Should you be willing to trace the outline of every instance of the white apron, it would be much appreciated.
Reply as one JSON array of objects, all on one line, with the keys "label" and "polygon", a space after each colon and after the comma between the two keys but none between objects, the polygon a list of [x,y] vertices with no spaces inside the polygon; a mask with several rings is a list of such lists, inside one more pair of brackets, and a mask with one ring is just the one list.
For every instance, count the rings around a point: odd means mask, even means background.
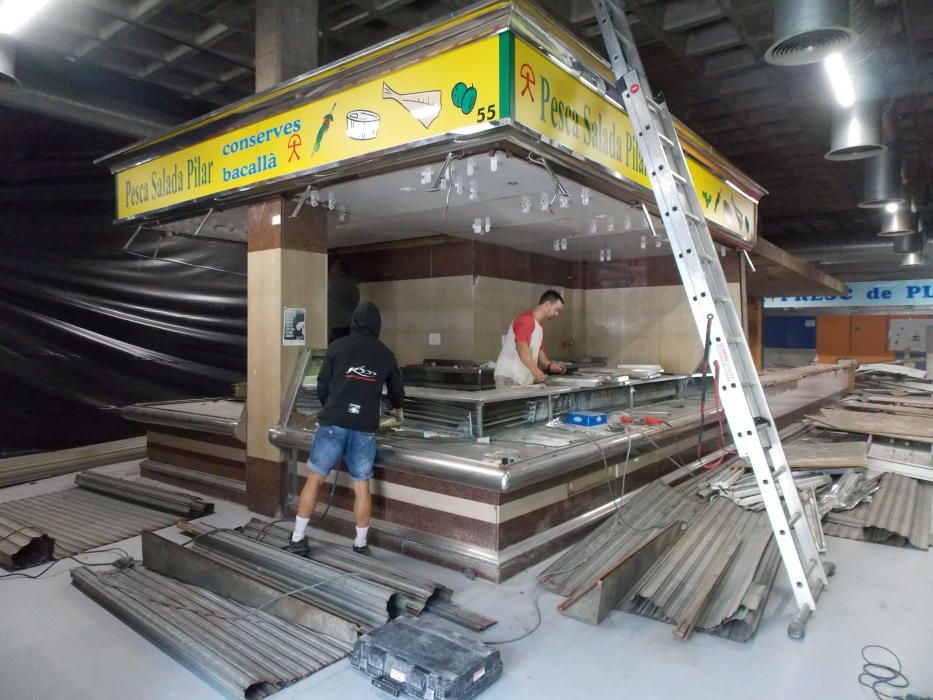
[{"label": "white apron", "polygon": [[[534,376],[521,360],[517,352],[513,321],[509,326],[507,332],[503,337],[502,347],[496,363],[494,373],[495,377],[502,377],[510,379],[519,385],[525,386],[534,384]],[[529,345],[532,357],[536,363],[543,341],[543,327],[535,318],[535,326]]]}]

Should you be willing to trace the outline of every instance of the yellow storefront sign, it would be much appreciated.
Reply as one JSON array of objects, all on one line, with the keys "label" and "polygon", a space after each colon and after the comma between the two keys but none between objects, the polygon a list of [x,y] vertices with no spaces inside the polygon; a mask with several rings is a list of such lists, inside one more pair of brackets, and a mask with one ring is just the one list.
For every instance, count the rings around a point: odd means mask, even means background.
[{"label": "yellow storefront sign", "polygon": [[499,118],[499,38],[489,37],[324,98],[116,173],[117,219],[125,219],[199,198],[290,175],[314,170],[339,161],[412,143]]},{"label": "yellow storefront sign", "polygon": [[[587,85],[569,74],[525,42],[516,38],[514,67],[514,118],[521,124],[566,147],[578,155],[595,162],[628,179],[649,188],[650,184],[631,123],[624,111],[608,101]],[[688,166],[707,219],[746,240],[755,240],[757,204],[688,156]]]}]

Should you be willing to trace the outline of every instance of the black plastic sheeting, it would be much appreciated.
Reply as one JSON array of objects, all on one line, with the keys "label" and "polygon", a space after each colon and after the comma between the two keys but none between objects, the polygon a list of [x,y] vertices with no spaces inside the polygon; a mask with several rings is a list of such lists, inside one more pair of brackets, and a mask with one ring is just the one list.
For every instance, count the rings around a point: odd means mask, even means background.
[{"label": "black plastic sheeting", "polygon": [[[114,228],[106,218],[76,228],[61,224],[45,229],[40,223],[27,234],[0,233],[0,456],[71,447],[139,435],[141,426],[120,419],[117,409],[131,403],[193,397],[230,396],[232,384],[246,378],[246,245],[175,237],[140,236],[131,249],[147,256],[158,251],[159,261],[131,256],[121,250],[132,231]],[[210,270],[191,265],[207,265],[224,271]]]}]

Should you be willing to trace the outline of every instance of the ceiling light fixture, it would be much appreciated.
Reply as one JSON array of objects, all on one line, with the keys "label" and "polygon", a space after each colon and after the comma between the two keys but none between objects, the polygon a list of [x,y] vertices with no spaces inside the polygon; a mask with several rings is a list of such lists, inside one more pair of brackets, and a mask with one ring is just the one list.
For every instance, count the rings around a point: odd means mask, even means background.
[{"label": "ceiling light fixture", "polygon": [[0,5],[0,34],[14,34],[20,29],[46,5],[49,0],[7,0]]},{"label": "ceiling light fixture", "polygon": [[0,36],[0,87],[7,85],[18,85],[19,81],[15,76],[15,47],[13,41],[3,36]]},{"label": "ceiling light fixture", "polygon": [[894,213],[898,211],[899,206],[897,202],[889,202],[885,207],[885,211],[889,213]]},{"label": "ceiling light fixture", "polygon": [[886,148],[882,141],[882,118],[880,104],[875,100],[862,100],[847,108],[837,107],[833,111],[830,149],[823,157],[828,160],[838,161],[862,159],[874,156]]},{"label": "ceiling light fixture", "polygon": [[765,51],[764,60],[771,64],[791,66],[818,62],[831,53],[843,50],[853,41],[856,32],[851,28],[849,15],[850,5],[849,0],[781,0],[774,3],[773,44]]},{"label": "ceiling light fixture", "polygon": [[905,202],[905,196],[903,191],[901,155],[899,148],[893,145],[888,145],[887,149],[877,155],[866,160],[864,174],[864,186],[862,198],[858,206],[862,208],[882,208],[891,203],[900,203]]},{"label": "ceiling light fixture", "polygon": [[840,106],[845,107],[851,107],[855,102],[855,94],[853,84],[843,57],[841,53],[835,52],[828,55],[824,60],[824,67],[828,75],[836,99]]}]

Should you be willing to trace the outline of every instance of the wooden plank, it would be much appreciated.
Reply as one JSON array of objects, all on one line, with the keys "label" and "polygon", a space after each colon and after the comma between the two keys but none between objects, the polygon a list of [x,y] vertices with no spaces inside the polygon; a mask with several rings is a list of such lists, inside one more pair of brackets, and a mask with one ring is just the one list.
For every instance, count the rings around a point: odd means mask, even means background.
[{"label": "wooden plank", "polygon": [[879,412],[896,415],[923,416],[933,420],[933,407],[927,408],[893,404],[891,405],[880,405],[876,403],[870,403],[851,400],[843,400],[842,405],[849,409],[872,412]]},{"label": "wooden plank", "polygon": [[823,409],[819,415],[806,416],[820,425],[847,432],[876,435],[933,443],[933,422],[926,418],[911,416],[897,416],[881,413],[870,413],[840,409]]},{"label": "wooden plank", "polygon": [[[785,455],[791,468],[795,469],[844,468],[865,468],[868,452],[868,441],[853,441],[826,443],[817,443],[798,441],[784,444]],[[746,469],[749,465],[743,458],[735,462]]]}]

